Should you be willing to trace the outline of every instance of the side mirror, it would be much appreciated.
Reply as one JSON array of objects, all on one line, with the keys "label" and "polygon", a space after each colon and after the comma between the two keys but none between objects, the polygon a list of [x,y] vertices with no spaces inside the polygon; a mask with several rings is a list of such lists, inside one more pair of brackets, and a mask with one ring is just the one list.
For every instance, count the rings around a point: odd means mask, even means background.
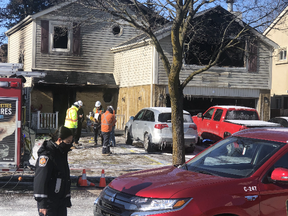
[{"label": "side mirror", "polygon": [[199,118],[203,118],[203,114],[202,113],[198,113],[197,116]]},{"label": "side mirror", "polygon": [[133,121],[134,121],[134,116],[130,116],[130,118],[129,119]]},{"label": "side mirror", "polygon": [[274,169],[271,175],[271,179],[274,181],[283,181],[288,182],[288,169],[282,168],[277,168],[275,169]]}]

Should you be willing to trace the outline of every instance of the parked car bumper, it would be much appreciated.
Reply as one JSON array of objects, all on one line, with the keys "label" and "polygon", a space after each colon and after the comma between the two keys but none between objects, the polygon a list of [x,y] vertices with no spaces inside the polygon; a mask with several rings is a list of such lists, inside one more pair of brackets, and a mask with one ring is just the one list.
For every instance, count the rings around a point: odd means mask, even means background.
[{"label": "parked car bumper", "polygon": [[[171,137],[157,137],[151,141],[155,145],[168,146],[172,146],[173,141]],[[198,140],[198,136],[189,136],[187,139],[185,136],[184,141],[185,148],[186,147],[190,147],[196,144]]]}]

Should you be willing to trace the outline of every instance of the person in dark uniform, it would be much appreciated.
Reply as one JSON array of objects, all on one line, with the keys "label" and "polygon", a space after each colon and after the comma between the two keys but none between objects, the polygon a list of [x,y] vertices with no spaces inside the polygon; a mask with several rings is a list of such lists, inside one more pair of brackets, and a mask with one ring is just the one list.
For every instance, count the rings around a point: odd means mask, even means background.
[{"label": "person in dark uniform", "polygon": [[38,211],[40,216],[67,216],[67,207],[71,207],[70,194],[70,187],[71,183],[70,178],[70,172],[68,164],[67,156],[69,151],[72,146],[73,136],[72,131],[68,128],[62,126],[56,133],[52,135],[52,139],[44,141],[44,142],[38,151],[38,158],[36,163],[36,167],[34,179],[34,197],[37,202]]},{"label": "person in dark uniform", "polygon": [[82,125],[82,124],[84,120],[84,112],[82,106],[83,108],[83,103],[80,99],[77,103],[78,103],[78,107],[79,107],[77,114],[78,114],[78,122],[75,138],[75,144],[77,144],[82,145],[80,144],[79,144],[79,140],[81,135]]},{"label": "person in dark uniform", "polygon": [[94,128],[94,137],[95,147],[97,144],[98,137],[99,135],[101,136],[102,146],[103,144],[103,138],[101,134],[101,116],[104,112],[103,108],[102,110],[102,105],[100,101],[96,101],[95,106],[94,110],[93,108],[94,125],[93,130]]}]

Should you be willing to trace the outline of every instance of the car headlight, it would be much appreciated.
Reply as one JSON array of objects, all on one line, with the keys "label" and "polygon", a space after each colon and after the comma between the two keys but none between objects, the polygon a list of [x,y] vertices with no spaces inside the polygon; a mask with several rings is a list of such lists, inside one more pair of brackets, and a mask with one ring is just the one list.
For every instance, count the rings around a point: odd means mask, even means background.
[{"label": "car headlight", "polygon": [[171,210],[175,209],[180,208],[186,204],[190,199],[187,198],[183,199],[155,199],[147,198],[135,197],[131,199],[131,203],[137,206],[137,210],[142,211],[150,211],[167,210]]}]

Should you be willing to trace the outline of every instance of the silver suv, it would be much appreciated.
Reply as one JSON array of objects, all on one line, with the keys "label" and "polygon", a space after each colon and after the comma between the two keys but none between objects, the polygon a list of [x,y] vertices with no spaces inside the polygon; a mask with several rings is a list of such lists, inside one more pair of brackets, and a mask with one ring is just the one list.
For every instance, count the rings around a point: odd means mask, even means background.
[{"label": "silver suv", "polygon": [[[125,126],[125,136],[126,144],[132,144],[133,141],[138,141],[143,142],[144,149],[148,152],[151,152],[156,149],[162,149],[168,146],[172,146],[172,133],[171,112],[171,108],[165,107],[148,107],[150,108],[145,108],[139,111],[135,117],[131,116],[129,120]],[[198,140],[197,127],[193,122],[191,116],[188,111],[183,111],[184,127],[184,138],[185,142],[186,152],[193,152],[196,144]]]}]

